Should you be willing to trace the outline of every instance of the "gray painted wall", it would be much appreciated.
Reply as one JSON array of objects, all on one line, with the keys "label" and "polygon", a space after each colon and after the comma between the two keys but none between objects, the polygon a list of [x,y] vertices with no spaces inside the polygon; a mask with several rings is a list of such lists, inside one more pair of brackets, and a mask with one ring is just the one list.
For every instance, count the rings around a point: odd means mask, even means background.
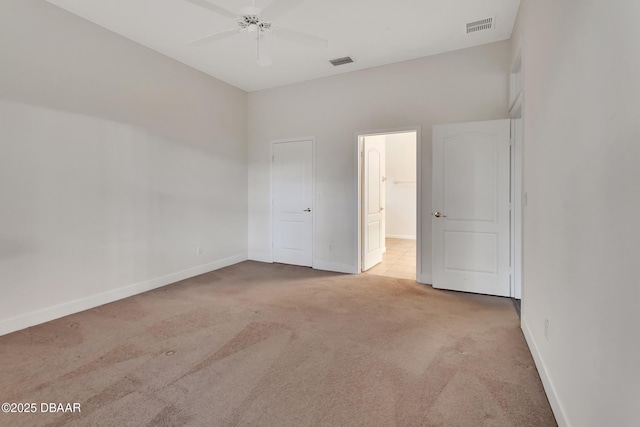
[{"label": "gray painted wall", "polygon": [[[522,311],[522,325],[560,426],[636,426],[640,417],[640,342],[638,338],[638,302],[640,298],[638,263],[640,256],[640,192],[637,187],[640,182],[640,103],[640,52],[638,48],[640,5],[636,0],[590,1],[523,0],[513,39],[513,52],[522,47],[524,74],[524,185],[529,204],[524,209],[524,264]],[[545,319],[549,326],[545,337]]]},{"label": "gray painted wall", "polygon": [[509,42],[505,41],[287,86],[249,94],[249,258],[266,261],[271,259],[269,190],[270,176],[270,141],[303,136],[316,136],[316,191],[322,193],[322,201],[316,200],[315,262],[318,268],[354,273],[357,267],[357,202],[355,132],[388,129],[417,125],[421,126],[422,208],[422,282],[431,283],[431,153],[432,125],[440,123],[462,122],[507,118],[507,84],[509,64]]},{"label": "gray painted wall", "polygon": [[138,292],[247,258],[247,97],[246,93],[110,32],[41,0],[3,0],[0,4],[0,248],[0,334]]}]

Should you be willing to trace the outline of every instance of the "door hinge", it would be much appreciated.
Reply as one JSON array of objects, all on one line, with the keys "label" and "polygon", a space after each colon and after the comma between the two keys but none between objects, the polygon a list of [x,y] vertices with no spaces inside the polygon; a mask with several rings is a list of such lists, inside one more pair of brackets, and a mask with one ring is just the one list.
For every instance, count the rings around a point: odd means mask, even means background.
[{"label": "door hinge", "polygon": [[510,146],[513,147],[515,143],[515,138],[510,138]]}]

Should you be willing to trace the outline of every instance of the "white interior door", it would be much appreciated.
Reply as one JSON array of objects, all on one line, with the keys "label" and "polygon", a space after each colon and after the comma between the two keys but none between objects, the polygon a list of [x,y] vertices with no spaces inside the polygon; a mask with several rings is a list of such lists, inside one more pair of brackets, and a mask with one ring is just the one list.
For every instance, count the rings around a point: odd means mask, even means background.
[{"label": "white interior door", "polygon": [[502,296],[510,296],[509,266],[510,240],[509,226],[510,220],[509,198],[510,182],[510,119],[491,121],[434,126],[433,145],[433,212],[432,216],[433,246],[433,287],[438,288]]},{"label": "white interior door", "polygon": [[385,154],[386,140],[384,135],[365,137],[363,144],[363,177],[362,181],[363,187],[363,204],[362,208],[363,216],[363,249],[362,270],[365,271],[381,262],[383,253],[385,249],[385,214],[384,210],[385,198],[385,186],[383,179],[385,168]]},{"label": "white interior door", "polygon": [[313,258],[313,215],[312,211],[313,193],[313,150],[312,141],[273,143],[273,182],[273,258],[274,262],[305,266],[312,266]]}]

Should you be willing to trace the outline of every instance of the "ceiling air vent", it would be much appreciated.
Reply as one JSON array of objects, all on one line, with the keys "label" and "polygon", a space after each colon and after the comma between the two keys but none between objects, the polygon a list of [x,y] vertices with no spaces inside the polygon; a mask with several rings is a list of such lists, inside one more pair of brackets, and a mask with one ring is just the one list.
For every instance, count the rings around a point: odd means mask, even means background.
[{"label": "ceiling air vent", "polygon": [[494,25],[494,17],[490,17],[483,19],[474,21],[466,24],[466,34],[474,33],[480,31],[486,30],[493,29]]},{"label": "ceiling air vent", "polygon": [[343,65],[354,62],[352,58],[347,56],[347,57],[338,58],[336,59],[330,60],[330,63],[334,66],[338,66]]}]

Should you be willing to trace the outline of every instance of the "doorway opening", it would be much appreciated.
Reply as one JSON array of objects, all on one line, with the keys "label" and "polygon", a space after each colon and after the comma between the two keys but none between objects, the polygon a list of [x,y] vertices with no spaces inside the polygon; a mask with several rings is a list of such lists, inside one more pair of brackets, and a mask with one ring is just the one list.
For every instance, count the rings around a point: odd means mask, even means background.
[{"label": "doorway opening", "polygon": [[420,191],[419,144],[420,128],[413,128],[361,133],[357,134],[358,150],[358,272],[369,274],[420,281],[420,235],[421,229],[419,221]]}]

